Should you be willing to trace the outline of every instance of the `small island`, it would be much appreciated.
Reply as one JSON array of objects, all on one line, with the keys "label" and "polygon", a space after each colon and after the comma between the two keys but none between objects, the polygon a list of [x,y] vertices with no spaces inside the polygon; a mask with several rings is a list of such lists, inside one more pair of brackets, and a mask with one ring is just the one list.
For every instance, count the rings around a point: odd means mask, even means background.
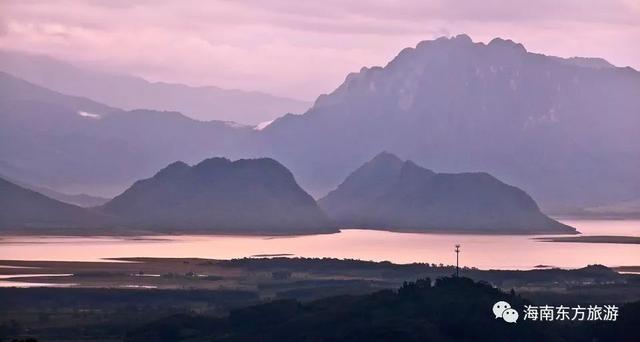
[{"label": "small island", "polygon": [[561,242],[584,243],[601,243],[624,244],[640,244],[640,237],[632,236],[571,236],[567,237],[550,237],[534,238],[541,242]]}]

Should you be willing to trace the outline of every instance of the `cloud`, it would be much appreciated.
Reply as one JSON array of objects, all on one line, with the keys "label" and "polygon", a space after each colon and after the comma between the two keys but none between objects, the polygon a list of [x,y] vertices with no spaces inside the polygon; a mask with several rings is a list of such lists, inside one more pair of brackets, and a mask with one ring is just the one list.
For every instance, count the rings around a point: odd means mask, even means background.
[{"label": "cloud", "polygon": [[404,47],[443,35],[467,33],[474,39],[487,42],[498,35],[521,42],[531,51],[564,56],[582,55],[603,57],[617,65],[630,65],[640,70],[640,48],[633,44],[640,36],[640,4],[633,0],[502,1],[494,0],[435,1],[415,0],[348,1],[332,0],[318,1],[272,0],[233,1],[157,0],[136,1],[106,0],[70,1],[3,0],[0,4],[0,47],[46,54],[73,62],[88,64],[105,70],[136,74],[150,79],[263,91],[313,100],[319,93],[331,91],[342,81],[347,73],[363,66],[384,65]]}]

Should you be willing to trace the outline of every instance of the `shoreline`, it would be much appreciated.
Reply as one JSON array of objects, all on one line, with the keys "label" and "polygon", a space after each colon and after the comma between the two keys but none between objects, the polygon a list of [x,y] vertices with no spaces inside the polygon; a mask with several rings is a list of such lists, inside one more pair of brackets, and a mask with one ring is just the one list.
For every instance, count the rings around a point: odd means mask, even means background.
[{"label": "shoreline", "polygon": [[[564,235],[578,236],[582,234],[576,227],[576,232],[556,231],[531,231],[509,230],[479,229],[481,230],[432,228],[428,229],[395,228],[383,227],[379,228],[345,227],[332,228],[323,230],[270,232],[254,231],[186,229],[165,230],[159,229],[143,229],[137,228],[127,229],[122,227],[116,228],[97,228],[93,227],[85,229],[76,227],[68,228],[4,229],[0,230],[0,244],[3,238],[19,236],[66,237],[91,237],[98,238],[117,237],[121,238],[132,237],[177,236],[199,236],[250,237],[273,237],[277,238],[337,234],[344,230],[360,230],[381,231],[394,233],[471,235],[500,236],[517,236]],[[564,215],[555,215],[551,214],[550,217],[561,222],[562,220],[591,221],[634,221],[640,219],[631,217],[627,218],[617,218]]]},{"label": "shoreline", "polygon": [[[345,280],[352,279],[380,279],[373,274],[380,272],[380,276],[398,281],[420,274],[435,277],[450,275],[455,270],[455,266],[424,263],[394,263],[388,262],[330,258],[278,257],[249,257],[230,259],[133,257],[112,258],[101,261],[43,261],[21,260],[0,260],[0,287],[11,287],[12,282],[27,283],[21,287],[30,287],[28,283],[39,288],[42,283],[73,288],[128,288],[134,286],[142,288],[173,289],[191,289],[254,288],[259,284],[306,281],[311,277],[319,280],[332,278]],[[489,280],[514,277],[525,279],[536,277],[543,279],[562,277],[572,277],[583,279],[585,275],[598,274],[613,279],[626,276],[623,272],[636,272],[640,270],[640,266],[620,266],[614,267],[587,265],[577,268],[566,268],[552,267],[524,269],[481,269],[465,267],[461,268],[461,273]],[[286,273],[286,278],[276,278],[275,273]]]},{"label": "shoreline", "polygon": [[576,243],[597,243],[620,244],[640,244],[640,237],[636,236],[626,236],[604,235],[594,235],[586,236],[581,236],[559,237],[544,237],[534,238],[534,240],[541,242],[553,242]]},{"label": "shoreline", "polygon": [[344,230],[358,230],[379,231],[395,233],[454,235],[467,235],[510,236],[567,235],[581,235],[580,231],[548,231],[544,230],[536,231],[485,229],[462,229],[428,228],[423,229],[383,227],[379,228],[363,227],[344,227],[340,228],[323,230],[278,232],[209,230],[196,229],[192,230],[169,230],[113,229],[99,229],[91,228],[87,229],[75,228],[33,229],[24,230],[20,229],[0,230],[0,242],[7,237],[31,236],[52,237],[92,237],[96,238],[105,237],[142,237],[165,236],[194,236],[257,237],[294,237],[333,234],[337,234]]}]

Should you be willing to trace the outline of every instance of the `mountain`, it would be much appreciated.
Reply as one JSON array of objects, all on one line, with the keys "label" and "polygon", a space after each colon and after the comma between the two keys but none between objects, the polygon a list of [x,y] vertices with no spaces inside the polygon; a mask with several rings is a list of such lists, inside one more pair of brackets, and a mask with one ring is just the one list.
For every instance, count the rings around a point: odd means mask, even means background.
[{"label": "mountain", "polygon": [[640,73],[632,68],[605,66],[592,60],[565,59],[528,52],[521,44],[497,38],[486,44],[473,42],[466,34],[455,37],[420,42],[415,48],[407,48],[384,67],[361,68],[360,72],[349,74],[343,84],[330,94],[320,96],[311,109],[302,115],[287,115],[277,120],[260,132],[260,154],[273,157],[289,166],[303,187],[314,194],[324,194],[334,187],[356,167],[381,150],[393,151],[404,157],[445,172],[485,171],[532,194],[546,208],[582,207],[606,204],[637,197],[640,192],[640,95]]},{"label": "mountain", "polygon": [[285,113],[301,113],[309,108],[310,103],[285,97],[279,97],[264,93],[225,89],[211,86],[203,87],[194,87],[178,84],[159,82],[150,82],[138,77],[103,73],[77,67],[49,57],[5,50],[0,50],[0,69],[25,80],[43,87],[66,94],[84,97],[116,107],[128,110],[141,109],[149,109],[167,111],[178,111],[192,118],[205,121],[213,120],[232,121],[249,125],[254,125],[272,120]]},{"label": "mountain", "polygon": [[123,111],[83,98],[69,96],[46,89],[4,73],[0,73],[0,174],[32,184],[37,184],[60,192],[71,193],[84,192],[109,196],[119,193],[137,179],[148,177],[161,167],[178,159],[193,162],[203,159],[212,154],[229,155],[254,132],[252,128],[219,121],[203,122],[188,118],[180,113],[148,110]]},{"label": "mountain", "polygon": [[223,158],[210,158],[192,167],[182,162],[175,162],[160,171],[151,178],[137,182],[123,193],[99,208],[103,212],[119,216],[125,224],[137,226],[152,227],[156,229],[185,229],[227,233],[256,233],[279,234],[322,232],[332,232],[336,231],[316,203],[314,199],[298,186],[293,176],[284,166],[272,159],[246,159],[233,161]]},{"label": "mountain", "polygon": [[93,227],[105,222],[105,216],[99,214],[84,208],[60,202],[33,191],[26,189],[0,178],[0,230],[17,230],[47,228],[78,228]]},{"label": "mountain", "polygon": [[76,205],[81,207],[88,208],[99,206],[105,204],[110,199],[102,197],[90,195],[82,193],[76,194],[69,194],[61,193],[51,189],[44,187],[34,187],[33,190],[43,194],[48,197],[52,198],[65,203]]},{"label": "mountain", "polygon": [[479,232],[488,233],[576,233],[575,229],[560,223],[542,214],[535,201],[522,190],[504,183],[486,173],[461,173],[457,174],[437,173],[421,167],[410,161],[403,161],[391,153],[383,152],[350,174],[343,183],[318,202],[328,215],[342,227],[348,227],[413,231]]},{"label": "mountain", "polygon": [[0,92],[1,96],[0,101],[5,101],[10,100],[14,102],[32,102],[45,103],[67,108],[78,112],[82,112],[89,116],[94,115],[99,115],[103,116],[118,109],[81,97],[64,95],[46,88],[40,87],[7,73],[0,71]]},{"label": "mountain", "polygon": [[83,193],[79,194],[70,194],[62,193],[46,187],[31,184],[19,181],[2,176],[0,178],[26,189],[34,191],[52,199],[69,204],[72,204],[81,207],[88,208],[102,205],[106,203],[109,199],[97,196],[88,195]]},{"label": "mountain", "polygon": [[75,205],[80,207],[89,208],[105,204],[109,199],[107,198],[80,193],[78,194],[67,194],[63,193],[44,187],[33,186],[28,188],[33,190],[53,199],[66,203]]}]

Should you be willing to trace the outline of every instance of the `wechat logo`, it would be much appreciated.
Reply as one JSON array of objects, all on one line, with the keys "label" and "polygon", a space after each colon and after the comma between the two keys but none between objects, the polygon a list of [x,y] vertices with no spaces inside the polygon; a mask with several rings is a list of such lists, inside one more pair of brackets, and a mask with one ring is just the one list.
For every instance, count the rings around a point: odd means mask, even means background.
[{"label": "wechat logo", "polygon": [[501,317],[505,322],[512,323],[516,323],[519,316],[518,312],[512,308],[510,304],[504,301],[497,301],[493,306],[492,310],[494,314],[496,319]]}]

